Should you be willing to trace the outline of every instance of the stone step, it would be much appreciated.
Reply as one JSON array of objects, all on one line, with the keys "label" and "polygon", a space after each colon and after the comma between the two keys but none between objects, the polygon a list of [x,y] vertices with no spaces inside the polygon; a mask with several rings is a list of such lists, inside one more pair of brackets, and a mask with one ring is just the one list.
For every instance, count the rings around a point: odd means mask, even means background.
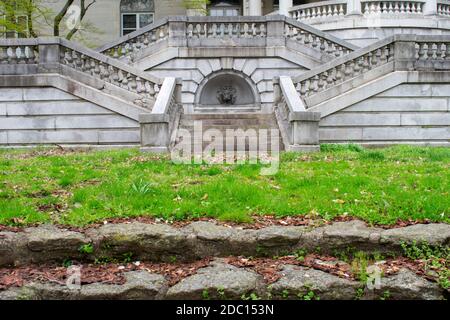
[{"label": "stone step", "polygon": [[[142,262],[137,266],[131,263],[127,264],[121,274],[126,282],[122,284],[95,282],[70,288],[62,278],[60,283],[41,276],[37,279],[31,275],[32,280],[26,279],[20,287],[11,287],[6,290],[0,290],[0,300],[148,300],[200,300],[204,299],[233,300],[250,298],[250,293],[260,299],[277,300],[282,299],[299,300],[308,298],[314,300],[350,300],[361,299],[368,300],[386,298],[385,293],[389,292],[389,299],[402,300],[418,299],[423,300],[443,300],[449,294],[436,283],[431,282],[404,267],[394,274],[383,275],[374,289],[368,289],[365,283],[340,275],[314,268],[300,266],[296,261],[279,263],[275,259],[271,260],[278,267],[272,268],[275,280],[269,282],[257,268],[264,261],[256,261],[255,267],[236,265],[231,257],[227,259],[217,259],[199,266],[190,266],[190,271],[174,280],[170,280],[171,274],[168,268],[156,270]],[[102,273],[114,279],[118,276],[110,270],[116,270],[117,266],[108,264]],[[172,269],[183,272],[183,266],[171,265]],[[46,270],[50,273],[55,269],[48,266]],[[81,264],[80,276],[85,268]],[[90,266],[92,274],[95,267]],[[21,271],[15,273],[21,275]]]},{"label": "stone step", "polygon": [[184,114],[182,115],[182,119],[198,120],[209,119],[269,119],[274,118],[274,115],[270,113],[203,113],[199,114]]},{"label": "stone step", "polygon": [[[18,266],[31,263],[41,263],[71,259],[79,261],[93,261],[100,257],[122,258],[124,254],[132,252],[134,259],[152,261],[169,261],[173,256],[179,261],[192,261],[210,256],[221,257],[232,255],[258,256],[263,252],[270,256],[285,252],[294,252],[300,248],[313,252],[317,247],[321,247],[321,253],[325,254],[352,248],[358,251],[402,253],[402,244],[417,241],[423,241],[433,246],[446,246],[450,244],[450,225],[442,223],[418,224],[401,228],[385,229],[367,226],[363,221],[354,220],[347,222],[337,222],[320,227],[313,228],[306,226],[270,226],[259,229],[243,229],[236,227],[231,228],[210,222],[198,221],[182,227],[174,227],[168,224],[158,223],[153,224],[139,222],[108,224],[79,231],[73,231],[49,225],[27,228],[20,232],[0,231],[0,266]],[[87,244],[93,249],[85,253],[80,248]]]}]

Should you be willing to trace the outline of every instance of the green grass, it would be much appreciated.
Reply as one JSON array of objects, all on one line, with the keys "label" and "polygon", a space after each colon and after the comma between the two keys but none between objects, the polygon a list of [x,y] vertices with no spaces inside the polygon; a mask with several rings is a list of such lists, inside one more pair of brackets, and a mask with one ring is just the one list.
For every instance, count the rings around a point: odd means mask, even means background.
[{"label": "green grass", "polygon": [[12,225],[48,222],[80,226],[114,217],[154,216],[170,220],[209,217],[239,222],[249,222],[254,214],[272,214],[279,217],[312,214],[328,219],[345,214],[378,224],[392,224],[399,220],[424,220],[449,222],[450,195],[450,148],[424,148],[404,146],[366,150],[356,145],[323,145],[321,152],[309,155],[297,153],[283,153],[279,172],[272,176],[260,175],[261,165],[186,165],[174,164],[168,159],[140,153],[137,149],[59,154],[32,151],[8,150],[0,151],[0,224]]}]

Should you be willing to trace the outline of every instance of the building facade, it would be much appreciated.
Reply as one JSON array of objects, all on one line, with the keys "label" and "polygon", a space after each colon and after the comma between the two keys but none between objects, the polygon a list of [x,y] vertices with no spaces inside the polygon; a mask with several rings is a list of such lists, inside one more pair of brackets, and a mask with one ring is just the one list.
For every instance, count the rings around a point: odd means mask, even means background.
[{"label": "building facade", "polygon": [[[82,29],[94,50],[81,43],[60,38],[0,39],[0,146],[18,146],[44,144],[103,146],[140,146],[147,150],[167,151],[183,143],[182,132],[190,131],[197,120],[218,130],[277,129],[280,133],[280,146],[286,150],[317,150],[319,143],[358,143],[371,146],[398,144],[450,145],[450,0],[335,0],[300,4],[283,1],[212,2],[207,11],[187,8],[175,1],[115,1],[97,0],[84,19],[85,23],[104,32],[97,33]],[[58,9],[62,2],[51,1],[47,4]]]},{"label": "building facade", "polygon": [[[90,7],[83,20],[86,30],[76,39],[83,39],[86,44],[97,45],[103,44],[143,27],[155,21],[168,16],[181,15],[241,16],[258,16],[276,13],[288,14],[288,9],[294,5],[298,5],[314,1],[280,0],[212,0],[204,10],[195,9],[198,5],[193,4],[191,0],[96,0],[94,4]],[[66,2],[60,0],[42,0],[42,4],[56,14]],[[42,22],[41,29],[37,31],[43,36],[51,34],[52,29],[48,28]]]}]

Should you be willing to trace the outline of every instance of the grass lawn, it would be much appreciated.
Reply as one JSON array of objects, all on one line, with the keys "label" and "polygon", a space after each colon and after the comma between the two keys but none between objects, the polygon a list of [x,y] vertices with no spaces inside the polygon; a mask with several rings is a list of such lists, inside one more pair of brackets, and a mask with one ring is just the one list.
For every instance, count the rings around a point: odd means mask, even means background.
[{"label": "grass lawn", "polygon": [[392,224],[399,220],[429,220],[449,223],[450,192],[450,148],[425,148],[402,146],[367,151],[356,145],[339,146],[335,145],[324,145],[321,152],[313,154],[283,153],[279,172],[272,176],[260,176],[261,165],[175,165],[167,158],[141,153],[135,149],[89,152],[72,152],[62,153],[47,149],[29,150],[0,150],[0,224],[17,225],[45,222],[82,226],[109,218],[121,217],[152,216],[172,220],[205,217],[241,222],[249,222],[254,214],[272,214],[276,216],[315,215],[328,219],[343,215],[353,216],[376,224]]}]

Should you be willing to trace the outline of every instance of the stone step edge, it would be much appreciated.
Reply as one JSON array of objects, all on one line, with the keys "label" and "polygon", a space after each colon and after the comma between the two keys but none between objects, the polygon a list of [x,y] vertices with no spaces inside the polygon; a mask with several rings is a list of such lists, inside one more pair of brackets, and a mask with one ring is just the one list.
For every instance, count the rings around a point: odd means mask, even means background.
[{"label": "stone step edge", "polygon": [[179,228],[160,223],[152,224],[137,222],[108,224],[95,228],[87,229],[83,232],[72,231],[51,225],[42,225],[25,229],[19,232],[4,231],[0,232],[0,266],[13,266],[71,259],[79,261],[94,261],[98,259],[122,258],[127,255],[142,261],[169,262],[175,259],[179,261],[193,261],[207,257],[244,256],[267,256],[291,253],[303,248],[308,252],[319,252],[325,254],[333,254],[342,250],[355,250],[359,251],[401,254],[403,243],[424,242],[433,246],[450,246],[450,225],[442,223],[420,224],[391,229],[383,229],[375,227],[369,227],[362,221],[354,220],[346,222],[335,222],[331,224],[314,228],[302,226],[271,226],[260,229],[245,229],[220,225],[210,222],[194,222]]},{"label": "stone step edge", "polygon": [[286,299],[349,300],[362,299],[366,300],[379,299],[415,299],[436,300],[445,299],[449,294],[435,283],[428,281],[406,268],[401,269],[395,274],[380,278],[377,286],[373,289],[361,282],[342,278],[326,272],[310,268],[288,264],[281,266],[281,270],[277,270],[279,277],[274,283],[268,284],[260,274],[249,268],[241,268],[215,260],[208,266],[198,269],[196,273],[186,277],[171,287],[164,275],[143,270],[124,272],[125,284],[114,284],[94,283],[75,286],[77,283],[59,284],[52,282],[29,282],[20,287],[13,287],[0,292],[0,300],[86,300],[95,299],[172,300],[190,300],[213,299],[220,300],[231,299],[235,300],[255,297],[265,299]]}]

